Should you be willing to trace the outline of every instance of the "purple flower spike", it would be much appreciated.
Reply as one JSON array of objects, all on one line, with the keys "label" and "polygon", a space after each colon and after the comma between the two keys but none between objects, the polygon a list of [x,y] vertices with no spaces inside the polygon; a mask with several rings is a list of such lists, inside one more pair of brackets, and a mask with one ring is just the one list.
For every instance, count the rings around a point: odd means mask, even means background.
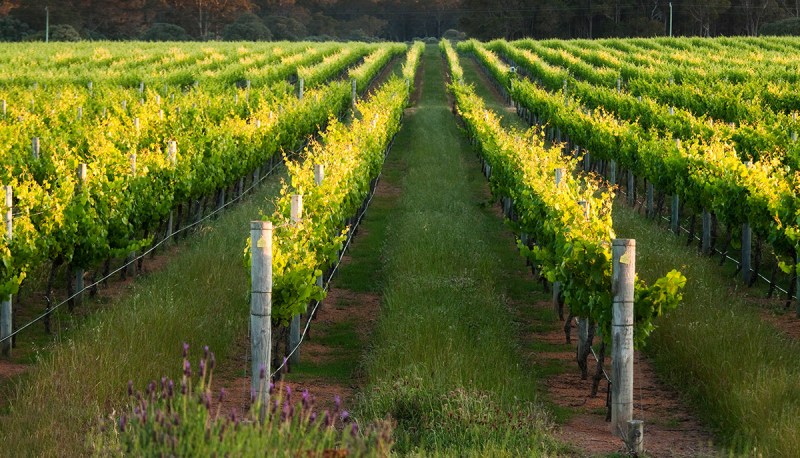
[{"label": "purple flower spike", "polygon": [[356,436],[358,433],[358,427],[357,423],[353,422],[351,428],[351,434],[352,436]]},{"label": "purple flower spike", "polygon": [[251,402],[255,402],[256,400],[256,390],[252,388],[251,389],[250,395],[251,401]]},{"label": "purple flower spike", "polygon": [[204,346],[204,359],[207,359],[209,354],[209,348],[206,344],[206,346]]},{"label": "purple flower spike", "polygon": [[349,413],[347,410],[343,410],[340,415],[340,419],[344,422],[346,422],[349,418]]},{"label": "purple flower spike", "polygon": [[218,400],[221,404],[222,403],[225,395],[225,389],[221,387]]},{"label": "purple flower spike", "polygon": [[286,385],[286,391],[287,399],[290,399],[291,397],[292,391],[290,386],[288,385]]},{"label": "purple flower spike", "polygon": [[126,425],[127,423],[127,419],[125,415],[122,415],[119,420],[119,428],[121,432],[125,432]]},{"label": "purple flower spike", "polygon": [[327,410],[323,412],[323,421],[326,427],[327,426],[331,426],[332,422],[332,419]]},{"label": "purple flower spike", "polygon": [[171,399],[174,393],[174,384],[173,380],[170,379],[168,382],[167,387],[167,396]]},{"label": "purple flower spike", "polygon": [[311,404],[310,400],[310,396],[308,392],[308,390],[303,390],[302,395],[302,404],[305,409],[306,409],[310,408]]},{"label": "purple flower spike", "polygon": [[184,375],[187,377],[191,377],[191,367],[190,363],[187,358],[185,361],[184,359]]},{"label": "purple flower spike", "polygon": [[206,370],[205,359],[201,359],[199,362],[199,369],[200,375],[201,377],[205,377],[206,373]]},{"label": "purple flower spike", "polygon": [[335,407],[335,411],[337,411],[338,412],[341,407],[341,399],[339,395],[335,395],[334,402]]},{"label": "purple flower spike", "polygon": [[269,387],[269,393],[270,395],[274,394],[275,384],[272,382],[270,382]]},{"label": "purple flower spike", "polygon": [[189,347],[189,344],[185,342],[183,344],[183,357],[187,359]]},{"label": "purple flower spike", "polygon": [[316,412],[312,412],[309,418],[310,423],[315,423],[317,416]]},{"label": "purple flower spike", "polygon": [[186,381],[181,381],[181,392],[184,396],[187,392],[187,384],[184,382]]},{"label": "purple flower spike", "polygon": [[260,365],[259,372],[259,377],[262,381],[266,376],[266,368],[264,364],[263,363]]},{"label": "purple flower spike", "polygon": [[212,351],[210,354],[209,370],[213,370],[215,366],[215,355]]},{"label": "purple flower spike", "polygon": [[134,381],[130,380],[128,382],[128,394],[129,396],[133,396],[133,382]]},{"label": "purple flower spike", "polygon": [[166,388],[166,384],[168,379],[167,378],[166,376],[162,376],[161,381],[161,387],[162,391]]}]

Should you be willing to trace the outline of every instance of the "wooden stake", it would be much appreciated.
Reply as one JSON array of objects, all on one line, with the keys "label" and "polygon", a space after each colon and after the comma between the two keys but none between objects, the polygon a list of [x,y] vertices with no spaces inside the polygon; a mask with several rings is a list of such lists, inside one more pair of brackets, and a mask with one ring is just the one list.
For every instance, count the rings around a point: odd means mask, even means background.
[{"label": "wooden stake", "polygon": [[[83,296],[82,290],[84,289],[84,269],[78,266],[73,269],[74,274],[73,285],[73,290],[76,294],[72,302],[74,306],[79,306],[82,304]],[[87,177],[87,165],[84,163],[80,163],[78,169],[78,173],[79,187],[84,188]]]},{"label": "wooden stake", "polygon": [[628,433],[626,443],[629,452],[633,454],[633,456],[643,456],[644,450],[643,424],[643,420],[630,420],[628,423]]},{"label": "wooden stake", "polygon": [[555,168],[554,171],[554,177],[556,188],[560,187],[561,184],[563,179],[564,169],[562,168]]},{"label": "wooden stake", "polygon": [[635,239],[615,239],[612,243],[612,284],[613,306],[612,337],[612,410],[611,432],[626,440],[628,436],[628,421],[632,420],[633,404],[633,326],[635,263]]},{"label": "wooden stake", "polygon": [[[289,361],[290,365],[300,364],[300,353],[299,349],[300,341],[300,314],[298,314],[293,316],[290,324],[289,341],[289,351],[294,353],[290,356]],[[291,203],[290,216],[292,224],[298,224],[302,219],[303,203],[302,198],[303,196],[299,194],[295,194],[291,196]]]},{"label": "wooden stake", "polygon": [[702,253],[707,255],[711,255],[711,213],[704,209],[702,213],[702,228],[701,249]]},{"label": "wooden stake", "polygon": [[611,186],[615,186],[617,183],[617,165],[616,161],[612,160],[610,161],[609,176],[609,182]]},{"label": "wooden stake", "polygon": [[315,164],[314,167],[314,177],[316,185],[319,186],[321,185],[324,179],[324,166],[321,164]]},{"label": "wooden stake", "polygon": [[[12,348],[12,339],[8,337],[13,333],[12,318],[12,296],[9,294],[0,300],[0,339],[5,339],[0,347],[3,355],[10,356]],[[13,192],[11,186],[5,186],[5,217],[6,237],[9,244],[13,237]]]},{"label": "wooden stake", "polygon": [[678,235],[680,230],[679,218],[680,210],[680,197],[676,194],[672,196],[671,213],[671,219],[670,221],[671,225],[671,229],[674,234]]},{"label": "wooden stake", "polygon": [[137,172],[137,154],[133,152],[130,156],[131,166],[131,173],[133,177],[135,177]]},{"label": "wooden stake", "polygon": [[32,140],[32,155],[34,159],[38,159],[40,155],[40,138],[38,137],[33,137]]},{"label": "wooden stake", "polygon": [[304,78],[300,77],[298,83],[298,100],[302,100],[304,96]]},{"label": "wooden stake", "polygon": [[262,419],[266,411],[266,407],[269,403],[269,394],[271,350],[271,317],[273,280],[272,275],[272,242],[273,226],[271,222],[265,221],[252,221],[250,226],[251,248],[251,293],[250,326],[252,362],[251,367],[251,392],[256,394],[256,398],[261,407],[260,412]]},{"label": "wooden stake", "polygon": [[173,166],[176,164],[177,150],[177,142],[173,140],[172,140],[168,142],[168,152],[167,156]]},{"label": "wooden stake", "polygon": [[355,78],[354,78],[352,79],[351,80],[351,96],[353,109],[357,108],[356,107],[357,99],[357,82]]},{"label": "wooden stake", "polygon": [[742,280],[747,284],[749,284],[751,277],[751,260],[752,238],[752,231],[749,223],[745,223],[742,225],[741,246],[741,266]]},{"label": "wooden stake", "polygon": [[627,189],[628,195],[627,194],[628,203],[632,208],[636,203],[635,199],[636,195],[635,184],[635,176],[632,170],[628,170],[628,184]]}]

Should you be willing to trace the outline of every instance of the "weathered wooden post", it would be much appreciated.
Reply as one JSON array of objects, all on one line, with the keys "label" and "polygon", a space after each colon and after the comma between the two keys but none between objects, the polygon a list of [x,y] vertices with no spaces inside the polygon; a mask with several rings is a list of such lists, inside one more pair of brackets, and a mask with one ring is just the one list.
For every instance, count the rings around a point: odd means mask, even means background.
[{"label": "weathered wooden post", "polygon": [[[563,316],[563,312],[561,309],[561,285],[560,281],[554,281],[552,285],[552,301],[554,310],[557,316],[560,318]],[[563,168],[554,168],[554,182],[557,189],[561,186],[563,178],[564,170]]]},{"label": "weathered wooden post", "polygon": [[672,232],[678,236],[680,229],[679,219],[680,215],[680,197],[675,193],[672,197],[671,212],[671,218],[670,223]]},{"label": "weathered wooden post", "polygon": [[38,137],[33,137],[32,140],[32,155],[34,159],[38,159],[40,155],[40,138]]},{"label": "weathered wooden post", "polygon": [[[170,163],[173,167],[176,165],[177,147],[177,142],[173,140],[168,141],[167,153],[167,157]],[[170,210],[167,223],[167,228],[165,236],[168,239],[172,237],[174,233],[174,212],[171,208]]]},{"label": "weathered wooden post", "polygon": [[741,244],[741,263],[742,281],[749,285],[751,278],[751,260],[752,238],[752,230],[749,223],[745,223],[742,225]]},{"label": "weathered wooden post", "polygon": [[304,96],[304,78],[300,77],[298,83],[298,100],[302,100]]},{"label": "weathered wooden post", "polygon": [[[299,313],[293,316],[290,324],[289,341],[289,351],[293,353],[289,358],[290,365],[299,364],[300,360],[299,346],[300,344],[300,327],[301,317]],[[292,224],[296,224],[300,222],[302,218],[303,203],[302,202],[302,194],[293,194],[291,197],[291,204],[290,215]]]},{"label": "weathered wooden post", "polygon": [[[579,317],[577,319],[577,326],[578,340],[576,356],[578,363],[583,369],[583,356],[587,349],[587,345],[591,345],[591,342],[589,342],[590,320],[588,317]],[[590,205],[588,201],[582,200],[577,202],[583,211],[583,218],[588,221],[590,216]]]},{"label": "weathered wooden post", "polygon": [[[0,339],[4,339],[1,347],[3,355],[10,356],[12,347],[12,340],[10,337],[13,331],[12,320],[12,297],[10,294],[0,299]],[[10,244],[13,236],[13,192],[11,186],[5,186],[5,214],[4,216],[7,242]]]},{"label": "weathered wooden post", "polygon": [[702,253],[707,255],[711,255],[711,213],[705,209],[704,209],[702,213],[702,228],[701,249]]},{"label": "weathered wooden post", "polygon": [[355,78],[351,78],[351,92],[352,106],[354,110],[356,108],[357,98],[357,82]]},{"label": "weathered wooden post", "polygon": [[3,118],[5,119],[7,114],[7,101],[4,99],[3,99],[0,104],[1,105]]},{"label": "weathered wooden post", "polygon": [[133,152],[130,156],[131,168],[131,174],[135,179],[137,172],[137,154]]},{"label": "weathered wooden post", "polygon": [[617,183],[617,164],[615,160],[611,160],[609,166],[609,182],[611,186],[615,186]]},{"label": "weathered wooden post", "polygon": [[83,116],[83,107],[78,107],[77,110],[77,120],[81,120]]},{"label": "weathered wooden post", "polygon": [[[84,284],[84,270],[81,266],[77,266],[74,270],[73,288],[74,294],[73,304],[77,306],[82,305]],[[84,163],[80,163],[78,167],[78,184],[82,190],[85,185],[87,177],[87,165]]]},{"label": "weathered wooden post", "polygon": [[627,192],[628,204],[632,207],[636,204],[635,196],[636,198],[635,180],[635,176],[633,171],[629,169],[628,172],[628,179]]},{"label": "weathered wooden post", "polygon": [[616,85],[617,93],[620,93],[621,91],[621,78],[617,78]]},{"label": "weathered wooden post", "polygon": [[250,226],[251,248],[251,292],[250,325],[252,364],[251,362],[251,393],[255,393],[257,402],[261,405],[260,413],[262,420],[269,402],[269,394],[271,350],[271,317],[273,280],[272,275],[272,244],[273,224],[268,221],[252,221]]},{"label": "weathered wooden post", "polygon": [[635,239],[614,239],[612,243],[612,284],[613,306],[612,335],[612,353],[613,357],[612,366],[611,432],[627,442],[629,423],[632,419],[633,409],[633,326],[635,263]]},{"label": "weathered wooden post", "polygon": [[641,420],[630,420],[628,423],[628,435],[626,439],[626,443],[630,452],[635,456],[642,456],[644,452],[643,421]]},{"label": "weathered wooden post", "polygon": [[[314,164],[314,176],[316,186],[321,186],[324,179],[324,166],[321,164]],[[324,288],[323,281],[323,277],[321,274],[316,280],[316,285],[320,288]],[[322,302],[321,300],[319,306],[322,307]]]}]

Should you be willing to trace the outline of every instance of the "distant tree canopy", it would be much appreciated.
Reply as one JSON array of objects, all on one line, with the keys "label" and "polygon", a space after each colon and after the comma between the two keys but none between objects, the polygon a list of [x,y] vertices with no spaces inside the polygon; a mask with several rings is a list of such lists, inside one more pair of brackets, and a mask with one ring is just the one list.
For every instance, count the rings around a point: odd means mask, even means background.
[{"label": "distant tree canopy", "polygon": [[271,32],[259,17],[251,13],[244,13],[233,23],[224,27],[222,36],[225,41],[256,41],[269,40],[273,37]]},{"label": "distant tree canopy", "polygon": [[175,24],[161,23],[154,23],[151,27],[144,32],[139,38],[145,41],[187,41],[192,39],[185,29]]},{"label": "distant tree canopy", "polygon": [[449,29],[461,31],[468,36],[482,39],[501,38],[592,38],[666,35],[672,22],[673,35],[759,35],[766,23],[769,33],[798,33],[787,20],[800,17],[800,0],[672,0],[647,0],[284,0],[49,0],[0,0],[0,16],[7,20],[0,24],[0,39],[11,40],[38,38],[45,27],[45,3],[49,3],[50,24],[69,25],[84,38],[132,39],[159,32],[147,39],[172,33],[184,39],[182,34],[158,24],[171,24],[181,28],[192,40],[245,39],[271,39],[289,40],[310,39],[409,40],[413,38],[440,37]]}]

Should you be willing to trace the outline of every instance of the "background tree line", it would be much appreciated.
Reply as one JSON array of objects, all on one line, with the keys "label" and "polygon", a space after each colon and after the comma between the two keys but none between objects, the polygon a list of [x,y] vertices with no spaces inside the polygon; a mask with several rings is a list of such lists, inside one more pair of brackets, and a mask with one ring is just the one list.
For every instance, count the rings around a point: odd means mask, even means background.
[{"label": "background tree line", "polygon": [[397,40],[442,36],[446,31],[455,29],[475,38],[590,38],[664,35],[668,33],[671,14],[673,35],[725,35],[792,34],[800,32],[800,0],[674,0],[670,3],[664,0],[297,0],[0,0],[0,40],[11,41],[44,39],[45,7],[49,10],[52,40],[94,39],[203,40],[229,39],[234,40],[296,40],[300,39]]}]

